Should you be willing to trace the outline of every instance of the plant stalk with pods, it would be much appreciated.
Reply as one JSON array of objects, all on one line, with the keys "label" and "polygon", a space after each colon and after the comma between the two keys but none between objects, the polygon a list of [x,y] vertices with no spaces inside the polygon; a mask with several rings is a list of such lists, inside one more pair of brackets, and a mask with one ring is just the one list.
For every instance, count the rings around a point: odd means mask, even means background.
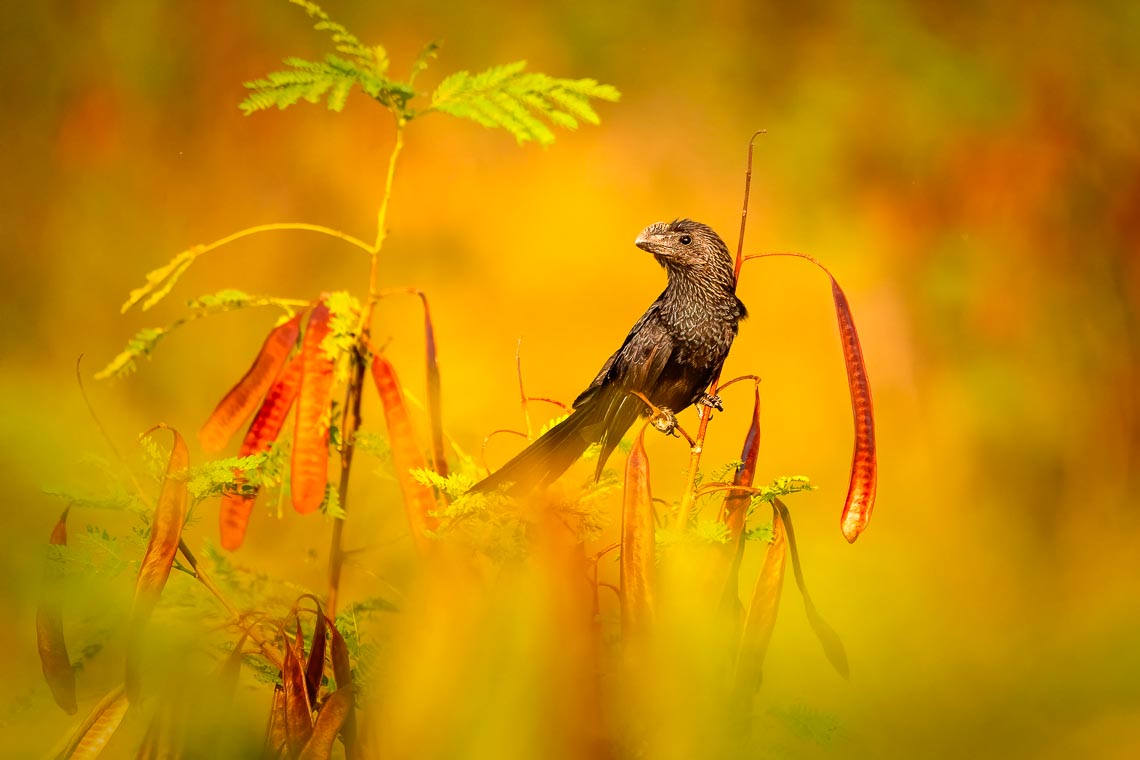
[{"label": "plant stalk with pods", "polygon": [[[370,373],[380,399],[413,542],[421,556],[434,550],[430,537],[444,502],[434,489],[415,480],[410,473],[428,466],[413,432],[405,396],[392,363],[371,343],[375,309],[381,298],[406,293],[417,294],[424,310],[432,471],[440,477],[449,474],[440,411],[440,377],[428,297],[421,290],[381,287],[380,268],[399,163],[412,123],[437,112],[508,132],[519,142],[554,143],[554,128],[570,129],[600,122],[593,102],[618,100],[618,90],[589,78],[569,79],[528,71],[523,61],[446,76],[429,94],[416,90],[417,79],[438,55],[438,43],[426,44],[403,79],[392,76],[384,47],[365,44],[311,1],[288,0],[308,14],[316,30],[328,35],[334,50],[317,62],[289,56],[283,69],[246,83],[249,94],[240,107],[245,114],[322,100],[334,113],[343,110],[353,89],[378,103],[393,121],[394,130],[372,236],[367,240],[321,224],[290,222],[258,224],[182,251],[130,293],[121,310],[150,309],[170,294],[183,274],[201,257],[256,235],[307,233],[331,238],[368,257],[366,291],[358,298],[345,291],[286,298],[226,290],[190,301],[190,313],[164,326],[144,329],[95,376],[100,379],[128,374],[171,332],[201,318],[238,309],[267,306],[282,312],[249,369],[225,395],[198,433],[204,450],[219,453],[250,419],[236,456],[191,468],[186,444],[178,433],[150,522],[150,541],[142,559],[130,623],[125,688],[112,691],[61,752],[61,758],[96,755],[117,729],[125,704],[148,697],[146,664],[139,655],[151,615],[173,569],[188,569],[232,615],[240,637],[223,669],[239,666],[247,638],[278,675],[266,748],[266,756],[327,758],[339,734],[349,757],[361,756],[354,727],[354,691],[349,653],[336,623],[346,553],[343,547],[353,461],[361,436],[361,405]],[[236,552],[245,540],[258,495],[274,490],[302,516],[319,510],[332,517],[326,592],[316,605],[308,658],[298,607],[279,618],[241,612],[208,577],[180,533],[189,513],[207,496],[220,496],[219,533],[223,549]],[[73,713],[75,685],[64,639],[59,601],[50,598],[40,609],[39,640],[45,675],[60,707]],[[141,750],[145,756],[173,750],[167,724],[181,706],[163,702]],[[57,547],[67,543],[63,517],[51,538]],[[331,670],[325,679],[325,642],[331,638]],[[175,561],[180,552],[190,568]]]},{"label": "plant stalk with pods", "polygon": [[[717,540],[701,581],[716,604],[733,596],[737,604],[745,540],[760,537],[768,547],[734,644],[729,688],[743,699],[757,687],[775,622],[788,557],[811,624],[836,670],[846,674],[847,657],[836,633],[821,619],[804,586],[791,516],[781,497],[810,488],[804,478],[780,478],[768,486],[755,486],[760,435],[759,378],[750,375],[711,384],[713,395],[738,383],[753,390],[753,411],[739,461],[715,478],[703,479],[701,465],[711,412],[703,413],[693,436],[680,430],[690,449],[684,489],[665,521],[659,518],[642,428],[633,441],[625,467],[620,540],[589,556],[582,536],[549,515],[569,513],[581,524],[590,520],[588,503],[618,485],[615,477],[582,494],[564,512],[546,511],[535,531],[503,500],[480,494],[464,496],[477,476],[474,460],[453,450],[443,433],[437,348],[428,297],[423,291],[381,283],[379,266],[389,230],[389,210],[402,152],[417,120],[438,112],[507,131],[519,142],[552,143],[553,128],[598,123],[593,101],[618,99],[617,90],[590,79],[562,79],[527,71],[523,62],[449,75],[427,96],[416,91],[416,80],[439,52],[435,43],[426,46],[403,79],[392,78],[384,48],[366,45],[310,1],[289,0],[310,15],[317,30],[329,34],[335,51],[316,61],[287,57],[284,69],[246,83],[251,93],[241,106],[246,114],[308,101],[340,111],[355,88],[380,105],[395,124],[373,234],[362,238],[323,225],[301,222],[259,224],[181,251],[130,294],[122,309],[149,309],[165,299],[197,258],[259,234],[304,233],[326,236],[369,258],[367,283],[356,296],[346,291],[279,297],[225,290],[190,301],[189,313],[164,326],[141,331],[97,376],[126,375],[171,332],[198,319],[237,309],[267,306],[281,314],[245,373],[223,397],[198,432],[204,450],[221,453],[244,428],[234,456],[194,466],[181,434],[164,458],[157,498],[141,485],[135,487],[148,530],[128,617],[123,685],[111,688],[66,742],[59,757],[95,757],[116,732],[130,704],[150,704],[149,721],[139,756],[179,755],[201,707],[157,688],[145,647],[161,622],[161,600],[181,570],[195,577],[226,612],[219,629],[229,637],[212,675],[217,702],[230,698],[243,667],[273,683],[263,751],[267,757],[328,758],[339,739],[349,759],[377,756],[365,721],[357,721],[358,696],[365,695],[356,618],[367,605],[342,598],[349,489],[356,457],[377,448],[361,417],[362,399],[373,385],[382,405],[387,444],[413,547],[426,566],[440,565],[440,549],[474,535],[485,558],[504,546],[503,557],[539,532],[560,557],[548,566],[571,576],[583,565],[591,583],[569,578],[567,599],[592,586],[593,604],[564,606],[576,632],[592,631],[596,639],[580,649],[578,665],[598,675],[600,588],[617,592],[623,650],[637,658],[659,630],[658,610],[672,590],[657,577],[671,550],[661,536],[701,534],[698,513],[716,497],[724,496],[710,532]],[[292,504],[298,520],[331,519],[325,593],[292,593],[283,608],[260,607],[230,598],[238,574],[227,560],[259,526],[254,509],[276,493],[277,504]],[[840,521],[844,536],[851,542],[866,528],[874,502],[876,475],[874,427],[866,369],[846,296],[831,278],[851,393],[856,436],[851,483]],[[412,295],[423,310],[430,445],[422,446],[413,430],[411,400],[392,362],[374,342],[376,308],[381,299]],[[52,592],[37,615],[39,651],[51,693],[62,710],[76,712],[76,678],[64,634],[65,604]],[[220,552],[205,547],[215,567],[199,562],[181,533],[190,514],[212,496],[218,498]],[[750,141],[744,208],[734,270],[738,284],[745,261],[777,255],[743,253],[753,147]],[[508,431],[529,440],[543,432],[532,425],[530,401],[567,406],[524,391],[520,359],[518,372],[525,431]],[[599,579],[600,558],[619,547],[617,586]],[[72,503],[51,534],[52,552],[64,554]],[[593,678],[589,701],[598,710],[602,678]],[[771,527],[754,525],[765,512],[771,513]],[[503,537],[514,529],[523,538],[517,543]]]}]

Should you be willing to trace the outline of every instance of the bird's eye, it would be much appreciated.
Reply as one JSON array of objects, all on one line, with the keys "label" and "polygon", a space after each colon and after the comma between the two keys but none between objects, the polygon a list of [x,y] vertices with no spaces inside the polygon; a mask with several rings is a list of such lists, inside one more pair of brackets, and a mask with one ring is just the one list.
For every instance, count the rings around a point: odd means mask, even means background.
[{"label": "bird's eye", "polygon": [[680,236],[679,240],[682,245],[687,245],[691,244],[692,240],[691,236],[687,234],[684,234]]}]

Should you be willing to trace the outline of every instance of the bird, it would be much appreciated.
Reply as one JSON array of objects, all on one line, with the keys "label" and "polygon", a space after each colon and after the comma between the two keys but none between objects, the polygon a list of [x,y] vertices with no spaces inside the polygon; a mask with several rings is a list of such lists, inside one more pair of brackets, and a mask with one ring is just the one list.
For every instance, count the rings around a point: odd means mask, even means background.
[{"label": "bird", "polygon": [[[592,382],[574,401],[569,415],[494,472],[471,487],[468,493],[487,493],[501,488],[516,497],[550,485],[594,444],[600,445],[594,478],[599,480],[609,456],[638,417],[651,415],[654,426],[666,433],[674,432],[676,414],[694,403],[723,411],[720,399],[705,392],[718,375],[748,310],[737,296],[733,259],[722,239],[710,226],[688,219],[651,224],[636,237],[635,246],[651,254],[667,273],[667,286],[632,327],[620,348],[610,356]],[[634,392],[642,394],[657,409],[655,414]]]}]

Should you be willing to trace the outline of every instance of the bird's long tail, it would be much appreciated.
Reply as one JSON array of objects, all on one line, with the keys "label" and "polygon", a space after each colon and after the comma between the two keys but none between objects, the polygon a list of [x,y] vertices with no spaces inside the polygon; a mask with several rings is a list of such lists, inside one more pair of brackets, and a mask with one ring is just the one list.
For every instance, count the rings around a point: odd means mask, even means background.
[{"label": "bird's long tail", "polygon": [[522,494],[550,484],[571,466],[587,449],[597,434],[598,421],[589,409],[579,409],[539,438],[493,473],[469,489],[473,492],[490,492],[510,482],[509,492],[516,494]]}]

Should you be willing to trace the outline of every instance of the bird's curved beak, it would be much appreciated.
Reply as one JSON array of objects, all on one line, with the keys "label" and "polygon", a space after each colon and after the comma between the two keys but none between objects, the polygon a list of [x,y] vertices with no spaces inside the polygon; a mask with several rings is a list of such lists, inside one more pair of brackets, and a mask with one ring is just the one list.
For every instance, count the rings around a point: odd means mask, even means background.
[{"label": "bird's curved beak", "polygon": [[651,225],[643,230],[638,236],[635,241],[635,245],[639,248],[647,252],[656,253],[658,235],[656,230],[657,225]]}]

